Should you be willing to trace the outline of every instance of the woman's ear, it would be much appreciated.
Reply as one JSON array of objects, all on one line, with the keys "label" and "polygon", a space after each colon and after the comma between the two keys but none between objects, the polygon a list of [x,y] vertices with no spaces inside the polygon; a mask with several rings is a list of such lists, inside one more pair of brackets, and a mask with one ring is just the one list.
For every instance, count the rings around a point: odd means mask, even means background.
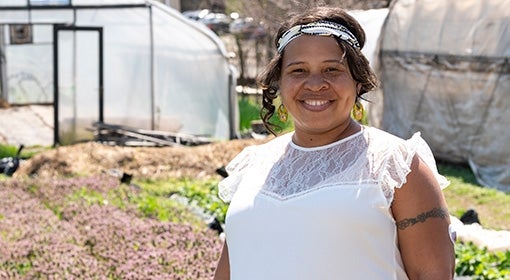
[{"label": "woman's ear", "polygon": [[357,96],[359,97],[362,86],[362,84],[361,83],[357,83],[356,88],[357,88],[356,93]]}]

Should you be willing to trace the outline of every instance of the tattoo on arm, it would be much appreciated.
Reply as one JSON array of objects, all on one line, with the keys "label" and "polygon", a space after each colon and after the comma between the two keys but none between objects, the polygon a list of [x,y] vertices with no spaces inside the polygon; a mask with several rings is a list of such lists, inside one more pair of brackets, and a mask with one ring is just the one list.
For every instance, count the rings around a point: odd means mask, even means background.
[{"label": "tattoo on arm", "polygon": [[436,207],[429,211],[420,214],[414,218],[407,218],[397,222],[396,225],[399,230],[403,230],[418,223],[422,223],[424,222],[429,218],[439,218],[444,219],[449,215],[447,210],[445,209]]}]

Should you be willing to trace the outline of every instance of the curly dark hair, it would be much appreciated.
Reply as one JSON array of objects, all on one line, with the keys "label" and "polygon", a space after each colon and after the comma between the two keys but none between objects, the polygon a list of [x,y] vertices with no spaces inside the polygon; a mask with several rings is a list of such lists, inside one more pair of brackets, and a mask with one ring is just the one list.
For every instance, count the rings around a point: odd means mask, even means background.
[{"label": "curly dark hair", "polygon": [[[357,20],[350,15],[343,9],[335,7],[321,6],[309,9],[302,13],[290,15],[289,19],[282,23],[276,35],[274,42],[275,46],[278,47],[278,39],[288,30],[294,26],[298,25],[302,25],[322,20],[339,23],[347,28],[357,39],[361,49],[356,49],[340,39],[335,37],[338,43],[342,48],[345,54],[349,68],[354,80],[361,84],[361,88],[356,98],[361,98],[362,95],[376,88],[378,83],[377,78],[370,66],[368,61],[361,51],[365,43],[365,32]],[[270,120],[276,110],[273,101],[278,96],[278,85],[281,75],[281,71],[282,55],[285,49],[281,53],[277,53],[261,73],[258,78],[258,82],[262,89],[263,95],[260,115],[266,128],[273,134],[276,135],[275,129],[280,127],[271,123]]]}]

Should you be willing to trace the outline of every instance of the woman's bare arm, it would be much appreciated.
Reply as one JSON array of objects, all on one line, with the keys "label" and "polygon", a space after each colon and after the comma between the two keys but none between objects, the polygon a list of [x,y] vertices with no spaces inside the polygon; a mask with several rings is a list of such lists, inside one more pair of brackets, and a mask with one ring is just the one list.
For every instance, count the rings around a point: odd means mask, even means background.
[{"label": "woman's bare arm", "polygon": [[405,184],[400,189],[396,189],[392,206],[392,211],[396,221],[400,251],[407,274],[410,280],[421,279],[429,279],[440,280],[453,278],[455,262],[454,246],[450,239],[448,227],[450,223],[447,205],[442,192],[432,172],[419,157],[415,156],[412,163],[410,173]]},{"label": "woman's bare arm", "polygon": [[217,265],[213,280],[229,280],[230,278],[230,270],[229,259],[227,243],[225,242],[223,246],[223,247],[220,258]]}]

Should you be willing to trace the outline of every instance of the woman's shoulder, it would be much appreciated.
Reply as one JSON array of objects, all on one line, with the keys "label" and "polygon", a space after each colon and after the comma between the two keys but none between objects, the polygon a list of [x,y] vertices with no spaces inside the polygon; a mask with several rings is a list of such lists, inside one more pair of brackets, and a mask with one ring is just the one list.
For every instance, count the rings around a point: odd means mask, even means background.
[{"label": "woman's shoulder", "polygon": [[365,127],[365,136],[367,140],[371,146],[376,146],[381,147],[387,150],[387,149],[392,147],[401,149],[406,147],[414,150],[417,146],[421,146],[426,147],[430,149],[428,145],[422,136],[420,131],[414,132],[408,137],[404,138],[391,133],[381,129],[374,127]]},{"label": "woman's shoulder", "polygon": [[398,181],[400,186],[404,182],[407,175],[411,170],[411,164],[414,157],[419,156],[422,161],[432,170],[442,189],[448,185],[448,181],[442,176],[438,174],[436,165],[435,158],[430,147],[421,135],[421,132],[416,132],[406,139],[377,128],[366,128],[366,136],[368,144],[368,149],[372,156],[370,157],[376,160],[376,165],[382,166],[381,170],[385,172],[389,172],[387,177],[393,177],[391,181]]},{"label": "woman's shoulder", "polygon": [[[391,158],[395,161],[402,161],[407,165],[415,154],[427,155],[427,156],[431,155],[430,147],[428,145],[422,137],[420,132],[416,132],[409,137],[405,139],[375,127],[367,127],[364,132],[367,145],[367,152],[372,155],[373,158],[377,158],[381,163],[386,162]],[[399,158],[402,160],[395,160]]]},{"label": "woman's shoulder", "polygon": [[387,149],[391,147],[396,147],[404,145],[407,142],[414,137],[421,137],[419,132],[415,133],[410,139],[405,139],[386,131],[379,128],[373,127],[364,127],[364,134],[368,144],[370,147],[377,148]]}]

